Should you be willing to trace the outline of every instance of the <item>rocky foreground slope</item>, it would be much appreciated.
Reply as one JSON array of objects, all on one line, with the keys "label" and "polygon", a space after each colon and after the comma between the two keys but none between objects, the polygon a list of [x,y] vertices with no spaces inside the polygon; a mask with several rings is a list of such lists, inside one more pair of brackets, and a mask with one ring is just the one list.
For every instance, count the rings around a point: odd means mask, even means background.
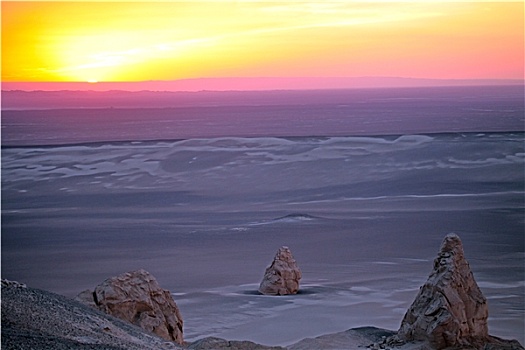
[{"label": "rocky foreground slope", "polygon": [[[82,302],[37,289],[29,288],[17,282],[2,281],[1,326],[1,349],[146,349],[230,349],[245,350],[286,349],[281,347],[269,347],[247,341],[231,341],[211,337],[188,343],[182,342],[182,318],[169,292],[162,290],[151,275],[142,269],[107,280],[94,290],[83,294]],[[409,350],[452,349],[515,350],[524,349],[517,341],[500,339],[489,335],[487,324],[488,310],[485,298],[476,283],[464,254],[461,241],[457,235],[449,234],[444,239],[430,275],[405,315],[398,332],[370,327],[363,327],[300,341],[285,348],[289,350],[327,349],[356,349],[360,348]]]},{"label": "rocky foreground slope", "polygon": [[173,342],[168,342],[129,323],[113,317],[81,303],[59,295],[42,290],[30,288],[19,284],[2,281],[1,308],[1,349],[5,350],[16,349],[51,349],[55,350],[72,349],[128,349],[132,350],[179,349]]}]

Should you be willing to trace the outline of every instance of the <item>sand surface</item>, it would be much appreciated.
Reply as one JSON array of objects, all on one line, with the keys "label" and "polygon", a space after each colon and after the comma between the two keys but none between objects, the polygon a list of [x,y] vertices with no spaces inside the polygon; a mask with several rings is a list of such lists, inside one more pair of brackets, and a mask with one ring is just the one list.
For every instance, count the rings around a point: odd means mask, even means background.
[{"label": "sand surface", "polygon": [[[494,134],[456,134],[367,137],[247,138],[198,139],[166,142],[109,143],[55,147],[2,148],[2,277],[71,297],[125,271],[143,268],[155,275],[161,286],[173,292],[185,320],[185,335],[189,341],[204,336],[251,340],[265,344],[287,345],[304,338],[369,325],[396,330],[404,313],[432,269],[432,262],[446,233],[455,232],[460,236],[475,277],[489,302],[489,333],[524,342],[524,249],[523,134],[498,133]],[[254,294],[266,268],[281,245],[289,246],[303,273],[302,293],[294,297],[271,298]]]}]

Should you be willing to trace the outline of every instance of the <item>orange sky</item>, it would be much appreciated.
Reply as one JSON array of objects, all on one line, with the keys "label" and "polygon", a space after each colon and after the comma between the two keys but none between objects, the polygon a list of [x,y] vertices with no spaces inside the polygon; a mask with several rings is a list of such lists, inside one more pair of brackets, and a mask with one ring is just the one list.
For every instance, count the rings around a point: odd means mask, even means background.
[{"label": "orange sky", "polygon": [[271,2],[265,1],[99,2],[2,2],[2,82],[80,81],[134,81],[229,77],[297,77],[378,76],[451,79],[524,79],[524,2],[431,2],[427,1],[393,2],[320,1],[316,2],[290,1]]}]

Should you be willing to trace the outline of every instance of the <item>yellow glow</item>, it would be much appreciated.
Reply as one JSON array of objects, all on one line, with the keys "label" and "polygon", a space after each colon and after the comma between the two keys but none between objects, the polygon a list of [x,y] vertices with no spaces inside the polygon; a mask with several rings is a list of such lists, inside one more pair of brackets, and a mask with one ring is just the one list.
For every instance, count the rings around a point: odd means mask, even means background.
[{"label": "yellow glow", "polygon": [[376,75],[424,77],[516,78],[523,75],[523,3],[440,2],[342,2],[314,2],[292,1],[285,2],[225,1],[201,2],[4,2],[2,6],[2,81],[126,81],[165,80],[204,77],[245,76],[351,76]]}]

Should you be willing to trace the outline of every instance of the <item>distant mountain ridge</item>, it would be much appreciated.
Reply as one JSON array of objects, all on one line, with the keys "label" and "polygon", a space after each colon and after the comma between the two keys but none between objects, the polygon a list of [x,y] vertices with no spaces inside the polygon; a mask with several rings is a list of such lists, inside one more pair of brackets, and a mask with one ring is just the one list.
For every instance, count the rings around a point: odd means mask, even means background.
[{"label": "distant mountain ridge", "polygon": [[230,91],[153,91],[149,90],[135,91],[113,90],[109,91],[79,90],[70,90],[64,89],[52,91],[43,91],[6,90],[15,83],[7,84],[2,85],[2,110],[92,108],[158,108],[191,107],[244,106],[314,105],[331,104],[345,106],[349,103],[373,99],[394,99],[405,100],[415,98],[414,90],[426,91],[424,97],[448,97],[453,98],[466,89],[480,95],[496,96],[505,98],[517,96],[522,99],[525,85],[521,84],[499,85],[486,85],[428,86],[416,88],[408,86],[400,87],[386,87],[374,89],[368,88],[309,89]]},{"label": "distant mountain ridge", "polygon": [[441,79],[394,77],[226,77],[224,78],[203,78],[157,81],[123,82],[100,82],[96,83],[80,82],[2,82],[2,91],[18,90],[25,91],[58,91],[62,90],[81,91],[109,91],[113,90],[132,91],[185,92],[210,91],[258,91],[281,90],[308,90],[331,89],[374,88],[405,87],[456,86],[503,85],[524,85],[525,79]]}]

